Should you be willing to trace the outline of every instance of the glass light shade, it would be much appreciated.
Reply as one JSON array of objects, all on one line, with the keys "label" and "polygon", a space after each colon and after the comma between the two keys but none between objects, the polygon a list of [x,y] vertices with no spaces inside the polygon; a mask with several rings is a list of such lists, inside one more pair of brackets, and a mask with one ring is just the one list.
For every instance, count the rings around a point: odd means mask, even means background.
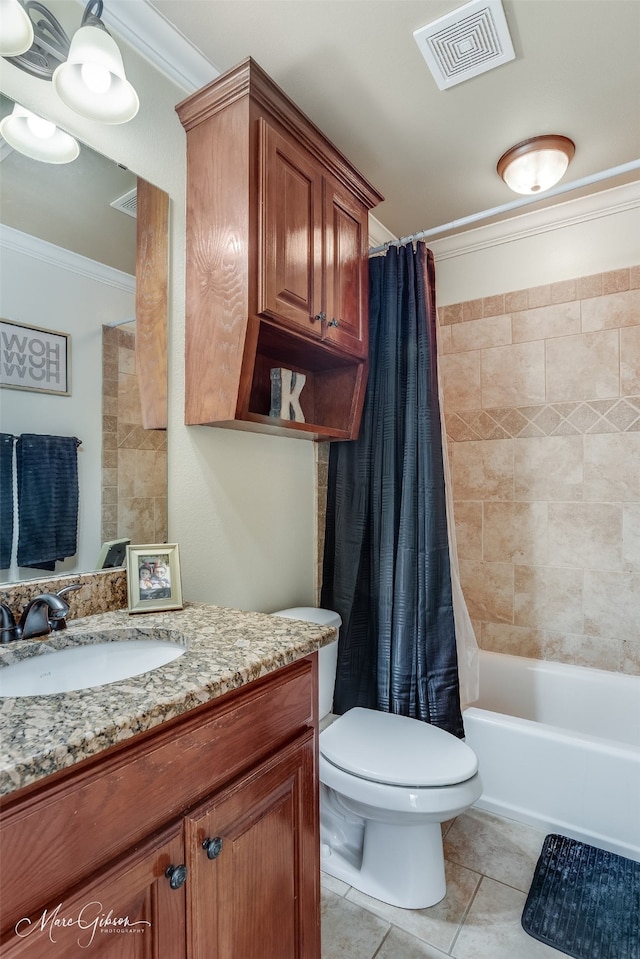
[{"label": "glass light shade", "polygon": [[0,120],[0,133],[11,147],[29,158],[47,163],[60,164],[71,162],[79,155],[80,149],[79,145],[73,137],[58,128],[51,122],[47,121],[16,103],[12,113]]},{"label": "glass light shade", "polygon": [[78,28],[72,40],[67,61],[56,68],[52,80],[54,88],[65,105],[83,117],[109,124],[116,124],[129,121],[138,113],[139,99],[132,85],[127,81],[120,52],[113,38],[102,28],[91,25]]},{"label": "glass light shade", "polygon": [[547,135],[532,138],[514,146],[501,157],[497,166],[498,173],[513,191],[520,194],[530,195],[544,192],[554,186],[562,178],[575,152],[575,146],[571,140],[561,135]]},{"label": "glass light shade", "polygon": [[0,38],[0,56],[5,57],[19,56],[27,51],[32,45],[34,38],[33,26],[27,13],[18,0],[0,0],[0,21],[1,25]]}]

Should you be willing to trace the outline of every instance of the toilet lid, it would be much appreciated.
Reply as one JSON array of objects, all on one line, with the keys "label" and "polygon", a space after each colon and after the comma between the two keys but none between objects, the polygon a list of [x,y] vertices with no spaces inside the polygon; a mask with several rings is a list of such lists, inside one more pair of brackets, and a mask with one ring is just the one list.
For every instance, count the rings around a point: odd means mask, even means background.
[{"label": "toilet lid", "polygon": [[422,787],[451,785],[469,780],[478,770],[477,756],[466,744],[451,734],[435,726],[407,717],[358,707],[350,710],[327,727],[320,735],[320,753],[332,764],[355,776],[373,781],[392,785]]}]

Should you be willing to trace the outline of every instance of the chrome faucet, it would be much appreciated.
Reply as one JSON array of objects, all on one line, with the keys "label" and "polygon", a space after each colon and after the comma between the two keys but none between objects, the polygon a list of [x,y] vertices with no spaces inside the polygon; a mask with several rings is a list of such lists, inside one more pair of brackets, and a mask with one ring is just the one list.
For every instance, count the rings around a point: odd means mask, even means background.
[{"label": "chrome faucet", "polygon": [[4,643],[19,639],[29,639],[50,634],[50,632],[66,628],[66,617],[70,609],[69,604],[61,597],[67,593],[81,588],[82,583],[68,585],[55,594],[49,593],[40,594],[26,604],[22,612],[19,623],[17,625],[10,609],[3,603],[0,618],[0,641]]}]

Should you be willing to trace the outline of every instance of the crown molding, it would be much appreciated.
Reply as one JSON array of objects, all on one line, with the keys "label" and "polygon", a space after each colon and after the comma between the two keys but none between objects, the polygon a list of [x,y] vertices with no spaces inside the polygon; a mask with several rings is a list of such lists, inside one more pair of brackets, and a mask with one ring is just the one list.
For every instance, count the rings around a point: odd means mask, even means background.
[{"label": "crown molding", "polygon": [[586,222],[640,208],[640,181],[633,182],[601,191],[588,196],[565,201],[540,210],[524,212],[495,223],[474,228],[453,236],[432,239],[429,243],[436,260],[444,260],[562,229]]},{"label": "crown molding", "polygon": [[[617,214],[640,206],[640,180],[584,197],[566,201],[544,209],[517,214],[499,222],[476,227],[453,236],[431,239],[429,243],[436,259],[443,260],[575,225],[586,221]],[[109,0],[103,11],[103,21],[159,70],[188,93],[196,91],[220,75],[219,71],[198,48],[181,33],[147,0]],[[369,214],[369,246],[374,247],[398,240],[376,217]]]},{"label": "crown molding", "polygon": [[219,71],[200,50],[181,33],[147,0],[110,0],[104,7],[102,19],[106,26],[114,31],[164,74],[188,93],[196,91],[220,75]]},{"label": "crown molding", "polygon": [[368,237],[369,247],[373,248],[397,241],[398,238],[393,234],[373,215],[369,212],[368,225]]},{"label": "crown molding", "polygon": [[21,254],[38,260],[56,268],[65,270],[131,294],[135,294],[136,284],[134,276],[27,234],[3,224],[0,230],[0,250]]}]

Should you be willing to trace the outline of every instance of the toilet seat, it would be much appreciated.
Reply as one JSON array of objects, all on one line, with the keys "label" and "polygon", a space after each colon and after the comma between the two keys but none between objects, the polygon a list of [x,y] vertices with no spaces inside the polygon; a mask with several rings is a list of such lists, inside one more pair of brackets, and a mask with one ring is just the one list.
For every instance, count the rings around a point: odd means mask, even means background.
[{"label": "toilet seat", "polygon": [[478,763],[476,755],[465,743],[438,727],[404,716],[356,707],[336,719],[320,736],[320,753],[330,763],[342,771],[358,778],[385,785],[418,788],[450,786],[467,781],[477,773]]}]

